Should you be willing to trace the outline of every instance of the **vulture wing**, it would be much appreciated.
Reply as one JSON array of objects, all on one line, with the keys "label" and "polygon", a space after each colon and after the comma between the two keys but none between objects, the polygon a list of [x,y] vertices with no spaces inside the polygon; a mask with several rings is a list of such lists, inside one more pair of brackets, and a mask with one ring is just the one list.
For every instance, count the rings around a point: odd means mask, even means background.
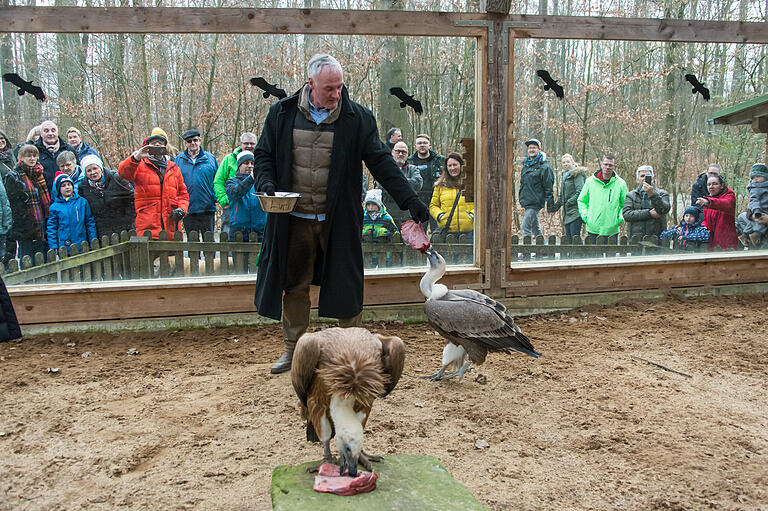
[{"label": "vulture wing", "polygon": [[385,393],[380,397],[386,397],[394,389],[398,382],[403,371],[405,356],[405,347],[403,342],[399,337],[391,336],[384,336],[379,334],[375,334],[382,344],[381,360],[384,372],[387,377],[385,384]]},{"label": "vulture wing", "polygon": [[507,315],[505,307],[491,298],[472,290],[452,290],[439,299],[425,301],[425,312],[430,324],[449,340],[455,344],[460,345],[466,350],[472,363],[481,364],[485,359],[487,352],[506,352],[517,351],[535,358],[541,356],[534,349],[529,340],[521,331],[512,318]]},{"label": "vulture wing", "polygon": [[304,408],[306,408],[311,384],[314,378],[321,359],[321,341],[317,336],[309,335],[304,335],[299,340],[295,348],[291,372],[291,378],[294,389]]}]

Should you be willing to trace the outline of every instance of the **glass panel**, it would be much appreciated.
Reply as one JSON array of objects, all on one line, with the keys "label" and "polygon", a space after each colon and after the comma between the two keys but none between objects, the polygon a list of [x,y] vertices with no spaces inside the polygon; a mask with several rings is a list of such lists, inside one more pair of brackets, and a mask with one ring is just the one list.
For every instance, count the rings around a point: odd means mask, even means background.
[{"label": "glass panel", "polygon": [[[679,253],[684,250],[739,249],[755,250],[765,246],[763,238],[738,243],[734,217],[747,209],[751,165],[765,161],[768,101],[768,86],[765,80],[767,47],[763,45],[694,44],[586,41],[516,41],[515,53],[515,185],[512,249],[512,263],[531,260]],[[660,232],[678,227],[692,201],[692,187],[697,183],[695,196],[708,195],[705,173],[713,162],[719,165],[736,202],[725,215],[722,193],[704,205],[702,213],[712,235],[712,243],[701,243],[701,230],[688,236],[672,231],[660,242]],[[736,125],[714,124],[712,120],[719,110],[750,100],[763,104],[749,111],[763,116],[754,122],[758,133],[751,130],[753,118],[748,114]],[[527,164],[528,139],[538,139],[554,178],[553,194],[555,213],[549,213],[541,187],[548,170],[535,159],[535,144]],[[628,195],[622,206],[622,191],[616,180],[604,185],[595,176],[606,152],[615,155],[615,173],[626,182]],[[644,166],[652,167],[654,187],[663,191],[654,199],[643,191],[637,176],[651,173]],[[530,221],[538,217],[544,237],[537,242],[522,239],[536,229],[527,229],[526,206]],[[553,90],[543,91],[546,75],[539,77],[538,70],[544,71],[564,89],[564,98],[559,100]],[[708,88],[711,100],[706,102],[701,93],[692,94],[694,79]],[[610,240],[588,238],[590,242],[607,246],[583,247],[588,233],[615,237]],[[567,240],[566,224],[585,239]],[[567,155],[577,162],[564,179]],[[579,219],[589,222],[578,231]],[[683,225],[680,229],[687,233],[693,226]],[[580,212],[577,197],[583,198]],[[657,210],[670,208],[663,215]]]},{"label": "glass panel", "polygon": [[[42,103],[29,94],[18,96],[12,83],[2,83],[2,129],[12,150],[37,136],[33,128],[46,118],[55,121],[58,138],[47,125],[41,130],[53,145],[74,144],[83,160],[92,151],[98,154],[105,170],[91,169],[96,180],[89,181],[83,167],[72,170],[78,189],[94,212],[100,243],[82,245],[80,237],[60,232],[57,252],[46,253],[47,222],[34,216],[45,196],[30,202],[28,198],[52,186],[55,163],[42,139],[37,150],[46,167],[46,188],[21,176],[7,187],[15,215],[28,218],[24,229],[16,225],[10,235],[23,243],[8,243],[4,271],[8,285],[34,283],[255,273],[261,242],[257,221],[246,215],[236,221],[253,222],[240,229],[229,230],[233,208],[223,209],[228,200],[223,183],[236,173],[236,153],[250,141],[243,133],[261,134],[268,110],[277,100],[248,83],[257,76],[291,95],[305,84],[307,59],[316,52],[328,52],[340,58],[351,98],[374,111],[382,141],[391,127],[398,127],[415,166],[406,170],[426,183],[418,192],[428,207],[432,197],[431,183],[443,173],[442,160],[425,150],[426,159],[414,156],[416,135],[427,134],[432,150],[440,154],[474,149],[475,39],[341,36],[264,35],[34,34],[1,34],[0,72],[13,72],[43,88],[49,99]],[[158,205],[139,197],[133,210],[124,192],[127,185],[114,172],[155,133],[156,126],[167,139],[167,152],[181,168],[181,177],[193,197],[185,218],[178,218],[174,196],[163,216],[153,209]],[[366,268],[391,268],[424,264],[423,256],[405,247],[396,233],[374,229],[364,242]],[[468,179],[453,225],[460,219],[462,236],[449,234],[440,247],[450,264],[473,263],[470,208],[473,203],[473,181]],[[131,232],[132,210],[159,221],[151,223],[155,239],[143,242]],[[420,117],[388,91],[397,86],[421,102],[424,112]],[[211,176],[224,165],[230,170],[214,188],[217,201],[210,196]],[[365,193],[377,183],[364,169],[366,189],[360,191],[360,213],[362,218]],[[164,179],[164,193],[173,194],[179,183],[171,172]],[[11,260],[16,250],[31,256],[27,262]],[[407,218],[396,206],[389,209],[398,222]],[[123,172],[146,195],[141,179]],[[471,158],[465,169],[472,179],[473,162]],[[20,267],[35,270],[13,275]],[[191,128],[200,133],[181,138]],[[21,149],[24,155],[33,155],[34,149]]]}]

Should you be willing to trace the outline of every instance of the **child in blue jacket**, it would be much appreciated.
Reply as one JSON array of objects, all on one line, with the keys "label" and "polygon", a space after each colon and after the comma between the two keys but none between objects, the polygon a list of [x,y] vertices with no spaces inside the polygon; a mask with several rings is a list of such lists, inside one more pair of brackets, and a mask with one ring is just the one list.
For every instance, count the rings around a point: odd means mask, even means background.
[{"label": "child in blue jacket", "polygon": [[682,221],[676,227],[663,231],[660,235],[661,240],[673,238],[675,247],[685,250],[696,250],[700,248],[701,244],[708,243],[710,238],[710,233],[701,223],[700,217],[702,213],[700,209],[694,206],[690,206],[685,209]]},{"label": "child in blue jacket", "polygon": [[230,226],[230,240],[234,240],[236,232],[243,232],[243,241],[249,241],[251,232],[257,233],[258,239],[250,241],[262,242],[266,221],[266,214],[261,207],[254,186],[253,170],[254,166],[254,156],[252,152],[243,149],[237,156],[237,172],[235,176],[226,180],[225,189],[229,202]]},{"label": "child in blue jacket", "polygon": [[49,249],[57,250],[61,247],[67,247],[68,255],[72,244],[80,245],[83,241],[90,241],[97,237],[95,220],[88,202],[74,191],[74,184],[69,175],[61,173],[54,180],[52,190],[54,202],[50,205],[47,223],[47,236]]}]

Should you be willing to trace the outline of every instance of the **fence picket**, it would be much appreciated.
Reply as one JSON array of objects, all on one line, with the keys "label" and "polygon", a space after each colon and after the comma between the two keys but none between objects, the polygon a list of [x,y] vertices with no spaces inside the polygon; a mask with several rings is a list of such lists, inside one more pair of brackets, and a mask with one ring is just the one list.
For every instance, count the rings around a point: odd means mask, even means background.
[{"label": "fence picket", "polygon": [[[183,251],[179,250],[174,252],[174,267],[175,265],[174,275],[178,277],[185,277],[185,272]],[[174,241],[179,242],[183,241],[183,233],[180,231],[176,231],[174,234]]]},{"label": "fence picket", "polygon": [[[219,250],[219,256],[220,264],[217,273],[219,275],[230,275],[229,250]],[[222,231],[219,236],[220,243],[220,247],[224,246],[228,243],[229,239],[228,233]]]},{"label": "fence picket", "polygon": [[[214,275],[215,257],[215,251],[209,250],[203,252],[204,264],[204,269],[205,275]],[[214,247],[214,232],[208,231],[203,234],[203,241],[210,244],[210,247]]]}]

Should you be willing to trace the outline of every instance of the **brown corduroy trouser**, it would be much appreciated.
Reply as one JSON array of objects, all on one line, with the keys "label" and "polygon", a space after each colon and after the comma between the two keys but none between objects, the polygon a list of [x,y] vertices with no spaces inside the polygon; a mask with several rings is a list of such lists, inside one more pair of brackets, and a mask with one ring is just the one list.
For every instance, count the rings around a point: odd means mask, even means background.
[{"label": "brown corduroy trouser", "polygon": [[[301,218],[291,215],[290,220],[285,289],[283,297],[283,327],[286,340],[295,341],[308,329],[310,317],[310,284],[312,280],[316,257],[325,250],[325,242],[323,234],[324,222],[315,220]],[[362,313],[350,318],[339,319],[339,326],[344,328],[362,325]]]}]

